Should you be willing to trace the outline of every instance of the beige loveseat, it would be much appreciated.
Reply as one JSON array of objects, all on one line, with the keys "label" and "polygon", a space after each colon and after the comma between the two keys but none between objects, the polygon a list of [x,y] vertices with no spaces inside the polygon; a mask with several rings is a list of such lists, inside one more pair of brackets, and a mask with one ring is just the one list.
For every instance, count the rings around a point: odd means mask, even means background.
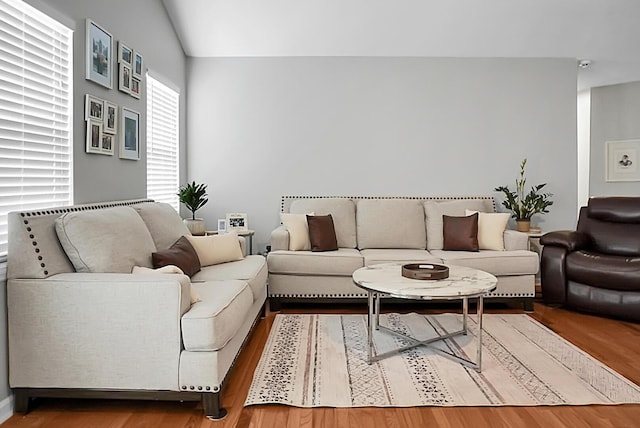
[{"label": "beige loveseat", "polygon": [[493,298],[516,298],[524,300],[525,310],[532,310],[535,291],[535,275],[540,267],[537,253],[528,250],[528,235],[508,229],[503,232],[504,250],[456,251],[443,251],[443,216],[465,216],[468,210],[490,213],[495,212],[495,201],[492,196],[447,197],[282,197],[281,213],[332,215],[338,247],[334,252],[289,251],[289,231],[282,224],[271,233],[271,250],[267,257],[269,276],[268,294],[271,308],[276,311],[283,302],[316,299],[365,298],[367,293],[353,284],[352,273],[358,268],[378,263],[393,262],[426,262],[462,265],[487,271],[498,278],[497,288],[487,296]]},{"label": "beige loveseat", "polygon": [[135,200],[9,213],[8,291],[9,381],[14,394],[16,412],[27,412],[30,398],[53,396],[178,400],[202,400],[205,414],[216,420],[227,413],[220,407],[220,394],[225,378],[253,326],[263,311],[266,298],[267,269],[264,257],[250,255],[235,261],[203,267],[190,278],[186,275],[153,273],[133,274],[132,269],[152,268],[152,253],[167,249],[182,236],[191,235],[171,205],[145,200]]}]

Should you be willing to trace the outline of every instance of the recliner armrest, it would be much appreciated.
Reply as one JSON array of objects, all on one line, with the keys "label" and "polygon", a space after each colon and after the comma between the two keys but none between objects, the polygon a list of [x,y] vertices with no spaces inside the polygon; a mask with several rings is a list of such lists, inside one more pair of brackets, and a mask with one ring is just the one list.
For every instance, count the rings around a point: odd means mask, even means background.
[{"label": "recliner armrest", "polygon": [[589,236],[581,232],[565,230],[566,231],[556,231],[547,233],[542,236],[540,240],[540,243],[545,246],[551,246],[564,247],[570,252],[586,248],[590,242]]}]

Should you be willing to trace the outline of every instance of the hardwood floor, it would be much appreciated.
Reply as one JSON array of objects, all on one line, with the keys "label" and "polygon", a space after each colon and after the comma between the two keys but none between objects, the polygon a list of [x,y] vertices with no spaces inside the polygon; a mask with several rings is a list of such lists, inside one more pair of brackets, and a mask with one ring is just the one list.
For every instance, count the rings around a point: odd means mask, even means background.
[{"label": "hardwood floor", "polygon": [[[238,427],[333,427],[366,428],[427,427],[510,427],[590,427],[607,428],[640,427],[640,405],[602,406],[496,407],[464,407],[446,408],[430,407],[408,408],[371,408],[341,409],[329,408],[305,409],[274,405],[243,408],[244,400],[275,315],[268,312],[267,317],[258,324],[247,346],[239,358],[223,394],[223,404],[229,413],[223,421],[210,421],[203,417],[200,403],[194,403],[105,400],[74,400],[50,399],[38,401],[34,409],[26,415],[15,415],[3,424],[1,428],[37,428],[41,427],[92,428],[151,427],[155,428]],[[581,314],[536,303],[531,316],[635,383],[640,385],[640,324],[629,323]],[[365,306],[286,308],[284,313],[365,313]],[[518,309],[490,307],[487,312],[522,312]]]}]

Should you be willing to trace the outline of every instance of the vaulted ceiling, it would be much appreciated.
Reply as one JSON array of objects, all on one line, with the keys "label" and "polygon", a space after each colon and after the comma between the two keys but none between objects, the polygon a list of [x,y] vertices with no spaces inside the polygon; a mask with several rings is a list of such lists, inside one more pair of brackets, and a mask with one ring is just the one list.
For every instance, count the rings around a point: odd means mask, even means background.
[{"label": "vaulted ceiling", "polygon": [[590,67],[578,70],[579,89],[631,81],[640,81],[640,0],[267,0],[162,0],[187,55],[195,57],[331,56],[499,57],[550,58],[572,58],[591,61]]}]

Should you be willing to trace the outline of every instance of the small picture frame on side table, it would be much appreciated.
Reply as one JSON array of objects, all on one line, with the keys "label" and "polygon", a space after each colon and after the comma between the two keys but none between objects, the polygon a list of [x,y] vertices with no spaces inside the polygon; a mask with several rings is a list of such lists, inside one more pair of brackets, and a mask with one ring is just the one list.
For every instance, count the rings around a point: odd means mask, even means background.
[{"label": "small picture frame on side table", "polygon": [[217,228],[218,234],[221,234],[226,233],[227,229],[227,224],[226,219],[218,219],[218,224]]},{"label": "small picture frame on side table", "polygon": [[246,213],[227,213],[226,217],[226,221],[228,230],[244,231],[248,230],[248,226],[247,215]]}]

